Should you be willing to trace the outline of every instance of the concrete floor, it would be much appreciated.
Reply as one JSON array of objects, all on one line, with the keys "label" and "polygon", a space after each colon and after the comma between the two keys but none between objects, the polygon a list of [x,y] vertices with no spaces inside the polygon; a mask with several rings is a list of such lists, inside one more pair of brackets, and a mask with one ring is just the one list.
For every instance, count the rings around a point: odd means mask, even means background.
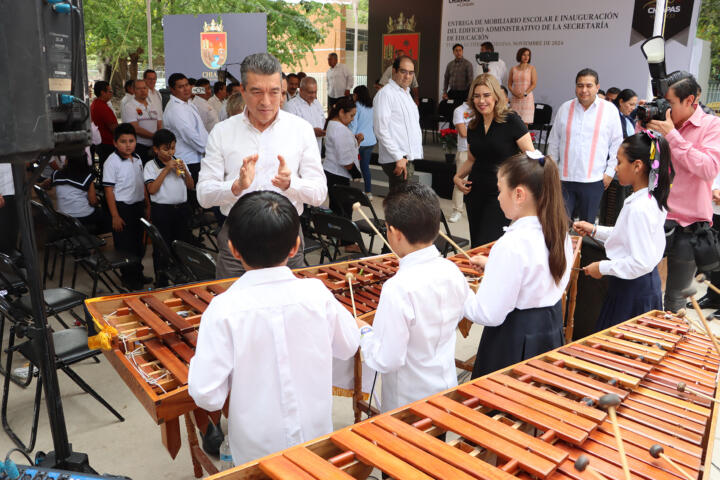
[{"label": "concrete floor", "polygon": [[[194,478],[183,425],[183,447],[175,460],[171,459],[161,442],[160,430],[108,362],[101,356],[100,365],[88,360],[73,366],[74,370],[94,388],[125,417],[125,422],[119,422],[95,400],[81,390],[62,372],[58,372],[64,412],[69,437],[75,451],[88,453],[92,467],[101,472],[127,476],[135,480],[144,479],[190,479]],[[8,411],[9,423],[26,442],[29,435],[34,393],[34,382],[31,388],[23,389],[11,384]],[[350,425],[353,419],[350,398],[334,397],[333,420],[335,430]],[[467,358],[475,354],[482,328],[474,325],[468,338],[463,338],[458,334],[456,357]],[[36,450],[48,451],[53,449],[44,402],[41,410]],[[467,219],[464,214],[461,221],[450,225],[454,235],[469,237]],[[15,446],[7,435],[0,433],[0,453],[6,452]],[[78,289],[89,291],[89,278],[82,275]],[[450,201],[442,199],[441,204],[447,217],[452,211]],[[144,260],[148,272],[152,271],[151,256],[149,251]],[[720,448],[715,448],[713,455],[714,462],[720,466]],[[373,202],[378,212],[382,211],[381,198],[375,197]],[[714,468],[710,479],[720,480],[720,470]],[[720,322],[711,322],[714,332],[720,335]],[[23,363],[17,355],[14,367],[21,367]],[[24,464],[20,455],[14,454],[13,459]],[[701,295],[705,287],[698,286]],[[52,319],[51,325],[60,328]],[[715,434],[720,437],[720,430]]]}]

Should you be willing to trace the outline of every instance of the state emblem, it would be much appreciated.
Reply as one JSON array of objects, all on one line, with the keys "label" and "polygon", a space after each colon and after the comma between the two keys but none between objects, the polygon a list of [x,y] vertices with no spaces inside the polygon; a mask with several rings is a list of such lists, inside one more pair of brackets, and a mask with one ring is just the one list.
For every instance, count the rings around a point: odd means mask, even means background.
[{"label": "state emblem", "polygon": [[219,69],[227,61],[227,32],[223,32],[223,25],[221,20],[219,24],[213,19],[209,24],[205,22],[203,31],[200,35],[201,39],[201,54],[202,60],[205,66],[210,69]]}]

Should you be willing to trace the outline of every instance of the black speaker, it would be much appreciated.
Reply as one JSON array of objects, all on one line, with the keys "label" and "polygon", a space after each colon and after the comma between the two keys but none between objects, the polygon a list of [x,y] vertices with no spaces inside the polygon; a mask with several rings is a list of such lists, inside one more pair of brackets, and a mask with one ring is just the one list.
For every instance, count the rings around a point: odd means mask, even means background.
[{"label": "black speaker", "polygon": [[87,102],[87,81],[82,4],[81,0],[0,0],[0,61],[0,111],[2,115],[0,126],[0,162],[8,162],[19,157],[47,152],[66,153],[80,150],[90,142],[89,109]]},{"label": "black speaker", "polygon": [[[596,332],[595,326],[604,302],[609,286],[609,280],[606,275],[599,279],[595,279],[580,272],[578,279],[578,284],[574,322],[573,341],[586,337]],[[582,264],[585,265],[606,259],[605,250],[586,238],[583,238],[581,253]]]}]

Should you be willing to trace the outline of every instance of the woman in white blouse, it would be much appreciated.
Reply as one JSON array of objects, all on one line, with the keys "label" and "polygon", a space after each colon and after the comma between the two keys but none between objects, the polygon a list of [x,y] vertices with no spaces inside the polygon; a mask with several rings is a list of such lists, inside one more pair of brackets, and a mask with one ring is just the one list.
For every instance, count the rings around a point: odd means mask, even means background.
[{"label": "woman in white blouse", "polygon": [[330,190],[333,185],[349,185],[352,177],[350,172],[354,167],[358,167],[359,144],[364,138],[361,133],[354,135],[348,126],[354,118],[356,113],[356,105],[351,97],[343,97],[335,103],[329,112],[325,127],[326,132],[325,143],[326,152],[323,166],[326,177],[329,194],[330,210],[339,215],[341,211]]}]

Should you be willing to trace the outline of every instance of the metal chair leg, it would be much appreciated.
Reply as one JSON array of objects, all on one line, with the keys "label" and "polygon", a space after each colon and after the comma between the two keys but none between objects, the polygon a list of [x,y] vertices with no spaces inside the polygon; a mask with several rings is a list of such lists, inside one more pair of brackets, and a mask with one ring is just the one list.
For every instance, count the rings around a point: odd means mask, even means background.
[{"label": "metal chair leg", "polygon": [[79,386],[87,393],[89,394],[99,402],[123,423],[124,417],[117,412],[110,404],[91,387],[67,365],[62,364],[58,367],[63,371]]}]

